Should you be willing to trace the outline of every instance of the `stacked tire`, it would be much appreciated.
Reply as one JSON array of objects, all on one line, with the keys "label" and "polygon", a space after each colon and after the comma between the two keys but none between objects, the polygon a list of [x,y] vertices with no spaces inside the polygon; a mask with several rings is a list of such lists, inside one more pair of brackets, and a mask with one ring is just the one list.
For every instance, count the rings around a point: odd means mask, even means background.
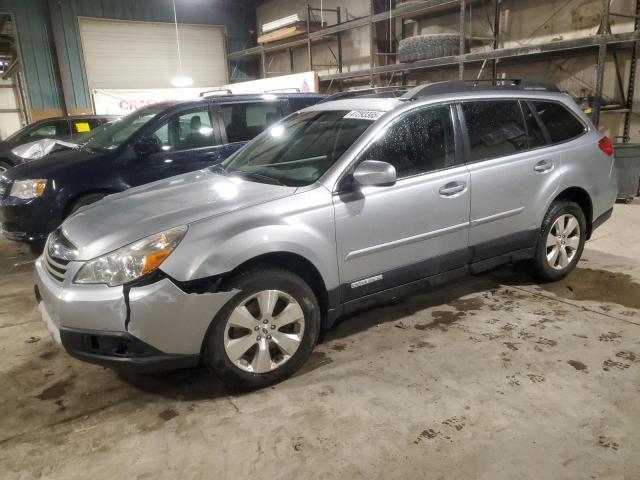
[{"label": "stacked tire", "polygon": [[419,35],[400,40],[398,48],[398,58],[401,63],[407,63],[421,60],[458,55],[460,51],[460,36],[451,34],[434,34],[430,35]]}]

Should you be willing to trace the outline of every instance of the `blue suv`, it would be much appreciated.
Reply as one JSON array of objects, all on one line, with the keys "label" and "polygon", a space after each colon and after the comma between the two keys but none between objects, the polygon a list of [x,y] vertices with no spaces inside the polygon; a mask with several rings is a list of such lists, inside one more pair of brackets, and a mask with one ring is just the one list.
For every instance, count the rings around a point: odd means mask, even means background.
[{"label": "blue suv", "polygon": [[36,242],[44,239],[63,222],[66,217],[81,207],[97,201],[105,196],[147,183],[210,166],[225,159],[271,124],[298,110],[312,105],[324,99],[325,95],[290,93],[255,95],[216,95],[189,101],[159,103],[142,108],[112,124],[76,150],[57,153],[42,159],[15,167],[0,174],[0,220],[3,235],[11,240]]}]

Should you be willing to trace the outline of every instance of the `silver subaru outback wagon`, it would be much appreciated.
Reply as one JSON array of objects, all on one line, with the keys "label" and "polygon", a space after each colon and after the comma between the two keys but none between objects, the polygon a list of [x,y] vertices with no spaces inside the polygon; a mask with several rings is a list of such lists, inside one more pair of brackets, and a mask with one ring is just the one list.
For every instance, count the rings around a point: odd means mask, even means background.
[{"label": "silver subaru outback wagon", "polygon": [[399,98],[354,98],[327,102],[300,111],[274,125],[220,165],[157,182],[114,195],[78,211],[49,237],[44,253],[37,261],[36,296],[44,321],[57,341],[73,356],[89,362],[144,371],[192,366],[202,362],[228,384],[258,389],[292,375],[308,358],[322,329],[330,328],[337,318],[365,306],[509,262],[528,260],[541,281],[555,281],[572,272],[592,231],[610,216],[616,195],[612,141],[598,132],[569,96],[552,87],[517,80],[498,86],[452,82],[417,87]]}]

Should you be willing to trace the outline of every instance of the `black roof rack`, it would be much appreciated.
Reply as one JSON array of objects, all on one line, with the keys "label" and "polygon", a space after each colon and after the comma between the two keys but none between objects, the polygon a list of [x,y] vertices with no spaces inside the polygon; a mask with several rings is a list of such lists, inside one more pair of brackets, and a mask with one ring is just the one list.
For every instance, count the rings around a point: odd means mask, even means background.
[{"label": "black roof rack", "polygon": [[330,95],[318,103],[322,103],[335,100],[355,98],[363,98],[367,97],[372,98],[398,98],[408,93],[410,87],[400,86],[390,86],[386,87],[373,87],[359,88],[335,93]]},{"label": "black roof rack", "polygon": [[509,90],[532,91],[560,92],[557,86],[551,82],[530,80],[514,79],[490,79],[488,80],[470,80],[444,81],[416,87],[403,96],[404,99],[414,99],[427,96],[452,93],[460,93],[478,91],[498,91]]},{"label": "black roof rack", "polygon": [[205,97],[219,95],[232,95],[233,91],[229,89],[223,88],[217,88],[210,90],[201,92],[198,97]]}]

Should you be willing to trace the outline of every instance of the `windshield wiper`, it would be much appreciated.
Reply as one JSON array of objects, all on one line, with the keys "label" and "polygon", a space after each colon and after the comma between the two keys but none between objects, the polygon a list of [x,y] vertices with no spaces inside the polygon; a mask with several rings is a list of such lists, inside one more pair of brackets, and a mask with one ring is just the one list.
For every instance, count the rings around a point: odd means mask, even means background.
[{"label": "windshield wiper", "polygon": [[239,170],[235,170],[229,173],[236,174],[253,179],[261,183],[266,183],[283,186],[287,186],[279,180],[273,177],[268,176],[257,172],[250,172]]}]

